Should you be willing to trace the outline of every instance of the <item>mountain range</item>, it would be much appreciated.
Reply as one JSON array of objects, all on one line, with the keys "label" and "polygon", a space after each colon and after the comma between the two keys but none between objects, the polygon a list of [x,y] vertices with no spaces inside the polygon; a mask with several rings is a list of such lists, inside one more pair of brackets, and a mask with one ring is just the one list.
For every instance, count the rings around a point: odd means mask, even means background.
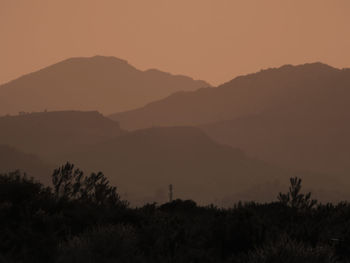
[{"label": "mountain range", "polygon": [[20,112],[32,112],[66,110],[82,110],[87,111],[96,110],[105,114],[136,108],[155,100],[160,99],[180,90],[188,91],[210,86],[208,83],[180,75],[174,75],[154,69],[143,71],[137,69],[124,60],[113,57],[96,56],[88,58],[71,58],[26,75],[4,84],[0,85],[0,115],[13,114]]},{"label": "mountain range", "polygon": [[162,100],[156,101],[136,110],[119,113],[109,116],[120,122],[121,126],[130,130],[149,127],[153,125],[169,126],[178,125],[188,125],[197,126],[204,130],[208,135],[219,142],[243,149],[249,155],[273,163],[287,167],[321,172],[346,174],[350,172],[350,166],[348,161],[350,157],[349,137],[350,125],[350,69],[337,69],[321,63],[314,63],[295,66],[287,65],[282,67],[264,70],[256,73],[238,77],[216,88],[204,88],[191,92],[178,92]]},{"label": "mountain range", "polygon": [[[323,174],[318,174],[281,168],[247,156],[242,150],[217,143],[198,127],[155,127],[129,132],[120,129],[119,124],[107,118],[96,112],[49,112],[26,114],[19,116],[9,116],[0,118],[0,144],[6,144],[17,149],[5,147],[1,154],[12,161],[7,161],[0,165],[0,173],[19,168],[24,169],[28,168],[29,175],[34,176],[45,182],[49,182],[52,168],[63,164],[68,161],[73,163],[88,173],[101,171],[105,173],[112,184],[117,186],[121,194],[134,204],[139,204],[156,201],[164,203],[167,199],[166,191],[169,184],[173,184],[175,189],[175,196],[181,198],[191,198],[201,203],[231,204],[239,200],[257,200],[266,201],[275,199],[278,189],[284,187],[290,176],[302,175],[306,181],[306,186],[318,190],[323,189],[329,191],[345,184],[339,182],[340,178],[333,177],[333,183],[329,183],[330,176]],[[323,198],[334,200],[339,198],[338,194],[323,194]],[[34,169],[29,164],[31,159],[34,167],[42,167]],[[42,171],[47,171],[46,177]]]},{"label": "mountain range", "polygon": [[[180,76],[175,76],[155,70],[139,71],[124,61],[115,58],[95,57],[70,59],[0,86],[0,110],[3,114],[21,111],[20,115],[7,115],[0,118],[0,173],[18,169],[24,170],[48,184],[52,168],[69,161],[88,172],[102,171],[127,199],[136,204],[155,201],[162,202],[167,201],[167,186],[173,183],[176,197],[193,199],[203,203],[229,204],[239,200],[253,200],[268,201],[274,198],[291,176],[304,177],[306,187],[313,190],[320,200],[338,200],[347,198],[350,151],[350,118],[349,113],[350,69],[337,69],[321,63],[315,63],[296,66],[288,65],[238,77],[218,87],[210,87],[207,83]],[[96,110],[104,112],[122,111],[107,117]],[[46,107],[50,111],[41,111]],[[136,109],[123,111],[128,108]]]}]

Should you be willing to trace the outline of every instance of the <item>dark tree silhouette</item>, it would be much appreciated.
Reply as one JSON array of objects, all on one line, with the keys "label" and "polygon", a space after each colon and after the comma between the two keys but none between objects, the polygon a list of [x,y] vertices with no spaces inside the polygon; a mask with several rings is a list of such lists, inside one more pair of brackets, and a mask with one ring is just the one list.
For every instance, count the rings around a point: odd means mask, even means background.
[{"label": "dark tree silhouette", "polygon": [[137,208],[114,206],[126,204],[119,200],[115,187],[111,187],[108,181],[102,173],[96,173],[86,176],[72,164],[68,163],[55,170],[53,174],[53,188],[49,188],[34,180],[18,172],[0,175],[0,262],[24,263],[29,262],[43,263],[50,262],[97,262],[102,263],[119,262],[132,263],[155,262],[186,262],[227,263],[296,262],[321,263],[350,262],[350,204],[346,202],[335,204],[320,204],[314,209],[310,210],[317,202],[311,199],[311,194],[301,194],[301,178],[290,178],[291,185],[288,193],[279,195],[280,202],[259,204],[254,202],[240,203],[229,209],[197,205],[194,201],[177,199],[162,205],[150,204]]},{"label": "dark tree silhouette", "polygon": [[90,176],[85,176],[83,172],[79,169],[74,169],[74,165],[68,162],[59,168],[54,170],[52,177],[52,182],[54,186],[54,193],[57,199],[87,201],[99,205],[127,206],[126,202],[121,200],[119,195],[118,195],[116,187],[110,186],[109,182],[102,172],[94,173],[90,174]]},{"label": "dark tree silhouette", "polygon": [[82,197],[83,193],[81,188],[82,184],[83,172],[78,169],[74,169],[74,165],[67,162],[66,164],[54,170],[52,177],[52,181],[54,188],[54,193],[58,199],[65,198],[70,199],[74,199]]},{"label": "dark tree silhouette", "polygon": [[278,200],[282,203],[286,205],[294,208],[303,209],[309,209],[316,205],[317,204],[317,200],[311,199],[311,191],[306,194],[304,194],[300,193],[302,179],[297,177],[293,177],[295,178],[290,178],[290,183],[289,192],[285,194],[284,194],[280,192],[278,196]]},{"label": "dark tree silhouette", "polygon": [[18,204],[22,205],[31,201],[32,200],[37,200],[42,198],[50,193],[50,189],[44,186],[40,183],[36,181],[31,177],[29,177],[24,173],[23,175],[19,170],[5,174],[0,174],[0,203],[9,203],[13,205]]}]

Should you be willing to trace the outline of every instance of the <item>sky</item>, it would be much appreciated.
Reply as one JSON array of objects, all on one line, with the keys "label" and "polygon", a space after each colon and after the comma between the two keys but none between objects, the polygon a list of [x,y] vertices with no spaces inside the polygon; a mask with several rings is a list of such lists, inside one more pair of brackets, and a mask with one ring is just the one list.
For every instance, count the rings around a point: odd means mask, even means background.
[{"label": "sky", "polygon": [[239,75],[288,64],[300,64],[319,61],[341,68],[350,67],[350,0],[344,0],[0,0],[0,83],[4,83],[27,73],[32,72],[70,57],[87,57],[97,55],[114,56],[125,60],[141,70],[155,68],[175,74],[187,75],[197,79],[203,79],[214,85],[219,85]]}]

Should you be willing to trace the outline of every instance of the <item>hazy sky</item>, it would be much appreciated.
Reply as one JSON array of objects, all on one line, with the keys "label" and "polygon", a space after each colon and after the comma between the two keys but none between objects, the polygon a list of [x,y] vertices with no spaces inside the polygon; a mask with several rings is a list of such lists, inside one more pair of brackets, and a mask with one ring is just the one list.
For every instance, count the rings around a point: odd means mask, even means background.
[{"label": "hazy sky", "polygon": [[308,62],[321,61],[337,67],[350,67],[350,0],[0,0],[0,83],[8,81],[21,75],[73,56],[109,55],[125,59],[140,69],[156,68],[177,74],[184,74],[216,84],[227,81],[240,74],[257,71],[263,68],[279,66],[283,64],[298,64]]}]

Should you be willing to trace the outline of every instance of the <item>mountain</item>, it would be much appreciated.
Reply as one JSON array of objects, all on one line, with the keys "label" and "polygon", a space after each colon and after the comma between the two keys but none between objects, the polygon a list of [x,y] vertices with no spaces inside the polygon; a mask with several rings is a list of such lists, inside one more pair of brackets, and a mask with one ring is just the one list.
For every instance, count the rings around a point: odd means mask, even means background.
[{"label": "mountain", "polygon": [[232,120],[208,124],[200,126],[207,134],[219,142],[243,149],[252,156],[259,159],[285,167],[292,167],[296,169],[309,170],[331,174],[342,174],[349,181],[348,176],[350,169],[350,141],[349,137],[350,131],[350,116],[347,111],[342,114],[332,116],[325,113],[321,115],[305,110],[303,115],[294,113],[289,115],[285,112],[271,112],[259,115]]},{"label": "mountain", "polygon": [[112,119],[119,121],[122,127],[126,129],[135,129],[151,127],[153,125],[197,125],[234,119],[262,113],[268,111],[273,112],[284,111],[288,115],[296,113],[302,114],[304,110],[312,112],[320,116],[324,115],[328,116],[343,115],[349,111],[350,79],[350,69],[337,69],[321,63],[313,63],[296,66],[287,65],[282,67],[264,70],[256,73],[238,77],[216,88],[204,88],[189,92],[178,92],[164,99],[156,101],[138,109],[110,115]]},{"label": "mountain", "polygon": [[[308,172],[296,172],[288,169],[284,169],[246,156],[244,152],[235,148],[217,143],[200,129],[195,127],[156,127],[129,132],[121,130],[118,123],[107,118],[96,112],[63,111],[65,112],[46,112],[0,117],[0,145],[5,144],[17,149],[15,154],[9,150],[0,152],[0,158],[3,162],[0,167],[6,170],[23,169],[36,178],[45,178],[44,182],[49,183],[53,167],[57,167],[68,161],[87,172],[103,171],[113,185],[117,185],[119,193],[134,204],[157,201],[162,202],[167,201],[167,188],[169,184],[173,184],[175,197],[194,199],[202,203],[214,202],[218,204],[227,205],[239,200],[259,200],[263,201],[274,200],[278,191],[285,188],[290,176],[302,176],[305,180],[305,186],[316,190],[335,191],[335,194],[322,193],[322,197],[332,200],[340,200],[340,193],[344,193],[343,187],[347,185],[339,182],[336,176],[332,176],[332,184],[327,174],[316,174]],[[36,170],[32,167],[52,167],[49,169]]]},{"label": "mountain", "polygon": [[23,153],[12,147],[5,145],[0,145],[0,174],[12,172],[18,170],[25,173],[29,176],[34,177],[39,180],[43,183],[48,184],[50,183],[50,179],[49,175],[52,173],[54,166],[51,165],[45,162],[38,157],[32,154],[27,154]]},{"label": "mountain", "polygon": [[117,122],[111,120],[96,112],[63,111],[61,112],[44,112],[27,114],[23,114],[15,116],[10,116],[0,117],[0,144],[6,144],[15,147],[23,152],[36,154],[43,157],[46,160],[51,160],[56,161],[60,155],[63,160],[66,153],[88,144],[94,144],[120,135],[126,133],[119,126]]},{"label": "mountain", "polygon": [[71,58],[32,73],[23,76],[8,83],[0,85],[0,115],[11,114],[16,114],[19,112],[35,112],[47,110],[53,111],[64,110],[81,110],[88,111],[95,110],[105,113],[111,113],[130,109],[140,107],[151,101],[163,98],[174,92],[182,90],[188,91],[211,86],[203,81],[197,81],[185,76],[173,75],[153,69],[152,70],[140,71],[123,60],[112,57],[95,56],[90,58]]},{"label": "mountain", "polygon": [[79,166],[85,168],[89,171],[103,171],[113,184],[118,186],[119,192],[134,204],[140,204],[146,202],[163,202],[167,200],[167,189],[169,184],[173,184],[175,198],[189,198],[205,204],[212,202],[219,204],[231,204],[235,201],[242,200],[258,200],[263,201],[274,200],[279,190],[287,188],[288,178],[295,175],[302,176],[305,180],[305,187],[316,189],[316,197],[319,189],[330,190],[337,190],[336,194],[331,195],[323,193],[321,197],[333,199],[338,197],[339,192],[343,192],[341,183],[334,178],[333,183],[329,183],[329,176],[321,174],[316,174],[305,172],[296,172],[274,166],[258,160],[247,157],[241,150],[216,143],[198,128],[190,127],[154,127],[149,129],[138,130],[97,144],[88,146],[70,155],[69,159]]},{"label": "mountain", "polygon": [[119,121],[124,128],[132,129],[154,125],[197,125],[218,142],[240,148],[250,156],[285,167],[329,173],[346,174],[350,173],[350,146],[349,142],[350,122],[350,69],[337,69],[321,63],[315,63],[296,66],[289,65],[261,71],[257,73],[239,77],[217,88],[201,89],[194,92],[184,92],[175,94],[163,100],[157,101],[137,110],[113,115],[112,118]]}]

